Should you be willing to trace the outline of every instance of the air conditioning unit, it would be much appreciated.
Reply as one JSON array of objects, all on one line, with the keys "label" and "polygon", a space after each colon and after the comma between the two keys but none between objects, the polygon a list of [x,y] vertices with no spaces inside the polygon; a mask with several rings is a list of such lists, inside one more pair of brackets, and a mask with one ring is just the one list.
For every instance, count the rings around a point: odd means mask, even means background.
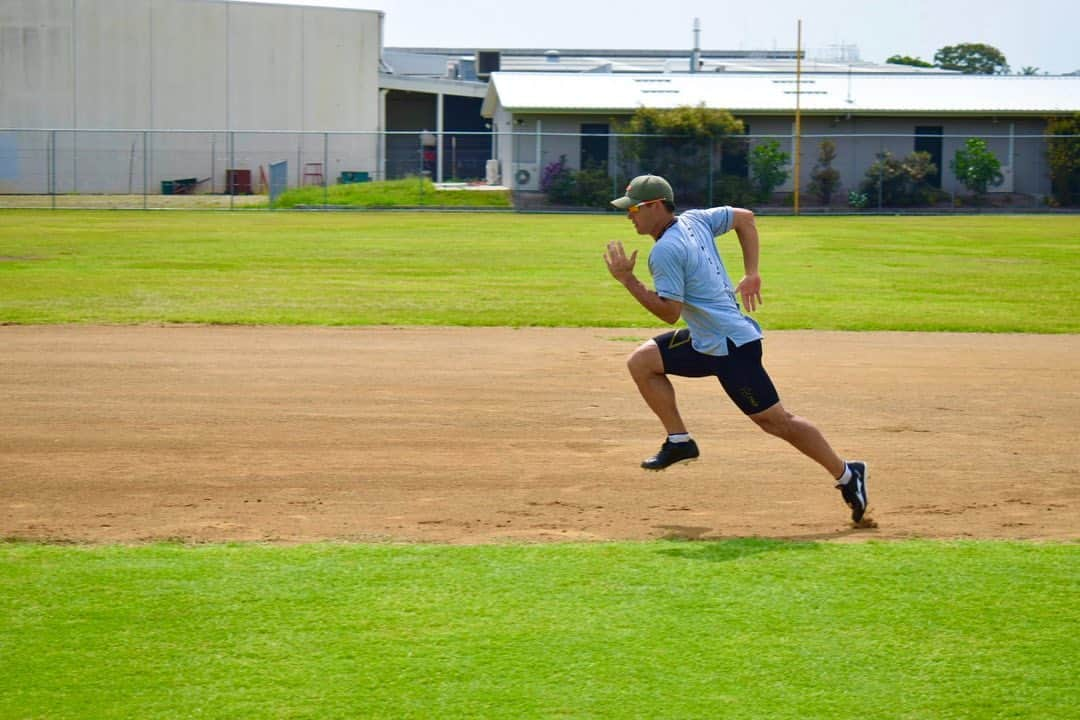
[{"label": "air conditioning unit", "polygon": [[513,189],[525,191],[535,191],[539,190],[540,173],[538,165],[534,163],[515,163],[512,180],[513,182]]},{"label": "air conditioning unit", "polygon": [[1000,171],[1003,177],[1003,181],[999,186],[988,186],[988,192],[993,193],[1012,193],[1014,189],[1014,176],[1012,166],[1000,166]]}]

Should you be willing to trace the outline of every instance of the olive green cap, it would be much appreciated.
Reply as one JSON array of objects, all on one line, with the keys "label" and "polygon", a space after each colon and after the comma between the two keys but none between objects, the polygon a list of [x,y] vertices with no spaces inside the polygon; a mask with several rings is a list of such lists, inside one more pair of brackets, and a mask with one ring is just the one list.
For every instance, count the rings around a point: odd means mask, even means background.
[{"label": "olive green cap", "polygon": [[624,196],[610,202],[616,208],[623,210],[642,202],[661,199],[674,203],[673,191],[669,183],[662,177],[655,175],[642,175],[633,179],[627,187]]}]

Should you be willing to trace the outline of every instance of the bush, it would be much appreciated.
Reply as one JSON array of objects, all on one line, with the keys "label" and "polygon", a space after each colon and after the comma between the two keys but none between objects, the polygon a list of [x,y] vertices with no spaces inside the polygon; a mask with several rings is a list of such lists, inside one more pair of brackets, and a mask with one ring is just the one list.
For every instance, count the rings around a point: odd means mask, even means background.
[{"label": "bush", "polygon": [[840,173],[832,167],[832,162],[836,156],[836,146],[834,142],[826,139],[819,144],[819,153],[818,162],[811,175],[810,191],[816,195],[820,205],[831,206],[831,199],[834,192],[838,189],[840,182]]},{"label": "bush", "polygon": [[936,193],[929,183],[929,178],[937,173],[937,167],[932,161],[930,154],[925,152],[913,152],[901,161],[888,152],[879,153],[877,161],[869,167],[859,190],[882,207],[899,207],[931,204]]},{"label": "bush", "polygon": [[566,155],[561,155],[559,160],[551,163],[544,167],[540,181],[540,190],[547,195],[549,201],[555,204],[573,204],[575,182],[572,173],[566,166]]},{"label": "bush", "polygon": [[978,201],[987,192],[989,187],[999,185],[1005,180],[1000,170],[1000,162],[990,150],[984,140],[976,138],[969,138],[964,146],[956,150],[951,166],[952,171],[959,181],[973,193]]},{"label": "bush", "polygon": [[594,167],[575,172],[566,167],[566,155],[561,155],[558,161],[546,165],[541,175],[540,188],[547,196],[549,202],[556,205],[588,207],[607,207],[612,199],[612,179],[603,169]]},{"label": "bush", "polygon": [[577,204],[582,206],[589,207],[610,208],[610,201],[617,196],[612,194],[612,179],[603,168],[593,167],[584,169],[576,173],[574,177],[576,188]]},{"label": "bush", "polygon": [[714,180],[714,204],[719,205],[727,205],[735,207],[750,207],[754,202],[754,189],[748,178],[735,175],[721,175]]},{"label": "bush", "polygon": [[783,184],[788,176],[787,166],[791,156],[781,150],[779,141],[771,140],[756,145],[750,152],[750,164],[752,180],[752,184],[755,190],[755,199],[761,203],[768,202],[775,188]]},{"label": "bush", "polygon": [[867,194],[865,193],[854,191],[848,193],[848,202],[849,206],[855,209],[861,209],[866,207],[869,199]]}]

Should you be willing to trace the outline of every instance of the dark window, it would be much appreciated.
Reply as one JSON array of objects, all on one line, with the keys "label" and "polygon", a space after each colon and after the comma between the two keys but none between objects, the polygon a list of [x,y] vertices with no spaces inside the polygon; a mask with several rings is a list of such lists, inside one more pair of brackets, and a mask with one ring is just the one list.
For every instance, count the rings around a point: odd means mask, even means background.
[{"label": "dark window", "polygon": [[593,124],[585,123],[581,125],[580,152],[580,168],[585,169],[592,168],[607,171],[609,148],[609,124]]},{"label": "dark window", "polygon": [[914,151],[919,152],[926,152],[930,154],[932,161],[937,169],[936,173],[928,177],[929,184],[936,188],[941,188],[941,177],[943,145],[943,126],[916,126],[915,133]]}]

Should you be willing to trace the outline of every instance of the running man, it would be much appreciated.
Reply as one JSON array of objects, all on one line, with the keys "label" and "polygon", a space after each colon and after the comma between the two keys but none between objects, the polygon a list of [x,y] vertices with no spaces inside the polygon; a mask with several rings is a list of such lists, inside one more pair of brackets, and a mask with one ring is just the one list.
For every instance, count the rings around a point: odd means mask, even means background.
[{"label": "running man", "polygon": [[[611,201],[615,208],[626,211],[638,234],[653,236],[655,243],[647,259],[656,290],[650,290],[634,274],[637,251],[628,257],[620,241],[608,242],[605,261],[610,272],[647,311],[670,325],[684,318],[688,327],[664,333],[640,345],[628,358],[628,368],[643,398],[665,428],[668,436],[657,453],[640,464],[647,470],[663,470],[671,465],[696,459],[700,453],[679,412],[670,375],[689,377],[716,376],[733,403],[764,431],[782,439],[822,466],[834,478],[855,523],[860,523],[867,508],[867,463],[842,460],[814,424],[785,410],[762,362],[762,333],[759,324],[741,311],[737,296],[751,313],[762,303],[759,269],[759,237],[751,210],[726,207],[687,211],[676,216],[672,187],[663,177],[643,174],[630,183],[624,196]],[[734,288],[713,238],[734,229],[743,253],[744,277]]]}]

